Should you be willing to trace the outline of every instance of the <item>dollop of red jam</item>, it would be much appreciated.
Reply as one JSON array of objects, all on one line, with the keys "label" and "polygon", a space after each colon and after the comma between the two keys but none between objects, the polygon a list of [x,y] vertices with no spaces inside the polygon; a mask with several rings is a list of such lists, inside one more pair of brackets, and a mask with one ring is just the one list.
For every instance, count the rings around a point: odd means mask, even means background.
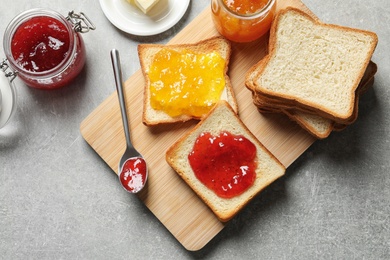
[{"label": "dollop of red jam", "polygon": [[135,157],[129,159],[125,161],[125,163],[122,168],[119,178],[122,185],[126,190],[130,192],[135,193],[141,190],[144,186],[146,181],[147,169],[146,163],[144,159]]},{"label": "dollop of red jam", "polygon": [[256,153],[256,147],[253,143],[243,136],[239,135],[234,135],[225,131],[218,135],[214,136],[207,132],[200,135],[196,140],[193,149],[188,156],[189,162],[197,178],[207,187],[215,192],[219,197],[226,198],[231,198],[239,195],[246,191],[254,182],[256,178],[255,170],[257,166]]},{"label": "dollop of red jam", "polygon": [[69,50],[70,40],[70,35],[65,25],[56,19],[48,16],[37,16],[39,17],[34,17],[24,22],[17,28],[11,41],[11,51],[16,63],[27,71],[36,72],[42,72],[52,69],[61,63],[65,58]]}]

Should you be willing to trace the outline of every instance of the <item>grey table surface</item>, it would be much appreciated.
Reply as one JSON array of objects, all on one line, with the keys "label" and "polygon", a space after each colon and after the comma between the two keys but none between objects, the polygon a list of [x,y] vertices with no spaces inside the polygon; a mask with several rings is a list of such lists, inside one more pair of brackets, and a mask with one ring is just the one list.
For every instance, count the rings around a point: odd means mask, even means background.
[{"label": "grey table surface", "polygon": [[[209,243],[200,251],[188,252],[137,198],[126,193],[120,186],[109,168],[82,138],[79,129],[81,121],[115,90],[109,53],[112,48],[117,48],[121,53],[124,75],[126,79],[140,68],[136,48],[139,43],[166,43],[210,4],[210,0],[193,0],[183,18],[171,29],[156,36],[144,37],[129,35],[118,30],[106,19],[97,0],[74,0],[60,1],[38,0],[1,0],[0,17],[0,34],[3,35],[6,26],[11,19],[22,11],[37,7],[49,8],[65,14],[72,9],[85,12],[96,24],[97,30],[83,35],[88,51],[86,68],[76,81],[65,88],[54,91],[37,91],[18,83],[18,106],[14,118],[6,128],[0,130],[0,259],[278,259],[390,259],[390,137],[390,85],[390,28],[390,2],[386,0],[361,1],[357,0],[330,0],[326,1],[302,0],[306,5],[325,22],[375,31],[379,37],[379,43],[373,57],[379,68],[373,88],[361,98],[359,118],[356,123],[339,133],[334,133],[327,139],[315,142],[287,171],[285,176],[274,183],[254,200]],[[1,48],[0,57],[5,57]]]}]

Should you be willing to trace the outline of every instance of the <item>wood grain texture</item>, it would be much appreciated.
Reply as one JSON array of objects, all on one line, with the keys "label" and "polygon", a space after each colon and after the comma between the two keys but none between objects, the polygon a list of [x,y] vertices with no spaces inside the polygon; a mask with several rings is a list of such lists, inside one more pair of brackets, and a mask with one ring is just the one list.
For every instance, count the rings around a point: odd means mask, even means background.
[{"label": "wood grain texture", "polygon": [[[142,107],[144,79],[140,69],[125,82],[125,96],[129,115],[132,138],[134,145],[147,160],[149,172],[149,178],[145,188],[138,196],[151,211],[182,245],[189,250],[198,250],[203,247],[222,230],[225,224],[218,221],[212,212],[195,194],[168,165],[165,160],[165,151],[181,136],[187,131],[196,125],[197,121],[161,126],[147,127],[142,124]],[[250,91],[246,89],[244,83],[245,73],[266,54],[268,39],[266,36],[255,42],[247,44],[232,44],[233,50],[229,71],[230,76],[239,107],[239,115],[242,120],[260,141],[287,167],[293,163],[315,140],[314,138],[284,116],[280,115],[263,115],[259,113],[253,103]],[[117,173],[118,163],[125,149],[125,142],[118,99],[115,91],[87,117],[81,124],[80,129],[82,135],[87,142],[112,169]],[[171,40],[168,44],[185,43],[192,43],[218,35],[211,20],[211,8],[206,8],[201,14]],[[287,6],[294,6],[311,13],[303,3],[298,0],[279,0],[277,6],[278,10]]]}]

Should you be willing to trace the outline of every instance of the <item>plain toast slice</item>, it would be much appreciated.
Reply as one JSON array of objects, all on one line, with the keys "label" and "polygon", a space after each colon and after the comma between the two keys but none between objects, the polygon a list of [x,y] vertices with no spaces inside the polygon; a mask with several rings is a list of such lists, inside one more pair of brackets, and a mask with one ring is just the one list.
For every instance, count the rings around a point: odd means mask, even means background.
[{"label": "plain toast slice", "polygon": [[254,91],[255,85],[254,87],[253,81],[259,73],[259,64],[265,61],[263,59],[246,74],[246,87],[253,93],[253,102],[261,113],[284,113],[292,120],[298,123],[303,128],[318,139],[323,139],[329,136],[330,133],[334,130],[338,131],[345,128],[349,124],[351,124],[357,119],[358,111],[358,105],[359,97],[372,86],[377,69],[377,65],[371,60],[356,91],[356,96],[353,116],[348,124],[336,124],[334,121],[314,113],[309,113],[309,112],[291,108],[291,106],[285,105],[283,101],[262,96]]},{"label": "plain toast slice", "polygon": [[353,116],[357,88],[369,63],[378,41],[377,35],[372,32],[335,25],[321,23],[299,9],[289,7],[280,11],[277,15],[270,31],[269,53],[266,57],[264,62],[259,65],[259,75],[254,79],[255,91],[264,96],[283,100],[286,105],[304,110],[315,112],[322,116],[342,124],[350,121]]}]

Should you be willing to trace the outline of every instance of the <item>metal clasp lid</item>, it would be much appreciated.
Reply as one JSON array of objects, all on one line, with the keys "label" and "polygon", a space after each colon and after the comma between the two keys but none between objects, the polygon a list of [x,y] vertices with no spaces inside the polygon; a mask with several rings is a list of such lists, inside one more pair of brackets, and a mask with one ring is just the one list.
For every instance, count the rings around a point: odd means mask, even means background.
[{"label": "metal clasp lid", "polygon": [[11,82],[16,78],[17,74],[17,72],[15,71],[13,71],[9,68],[8,61],[7,59],[3,59],[0,63],[0,69],[4,72],[6,77],[9,78],[10,82]]},{"label": "metal clasp lid", "polygon": [[73,27],[76,32],[85,33],[91,31],[89,30],[94,30],[97,28],[96,27],[88,17],[82,12],[79,13],[81,14],[76,14],[73,10],[69,12],[67,17],[66,18],[73,26]]}]

